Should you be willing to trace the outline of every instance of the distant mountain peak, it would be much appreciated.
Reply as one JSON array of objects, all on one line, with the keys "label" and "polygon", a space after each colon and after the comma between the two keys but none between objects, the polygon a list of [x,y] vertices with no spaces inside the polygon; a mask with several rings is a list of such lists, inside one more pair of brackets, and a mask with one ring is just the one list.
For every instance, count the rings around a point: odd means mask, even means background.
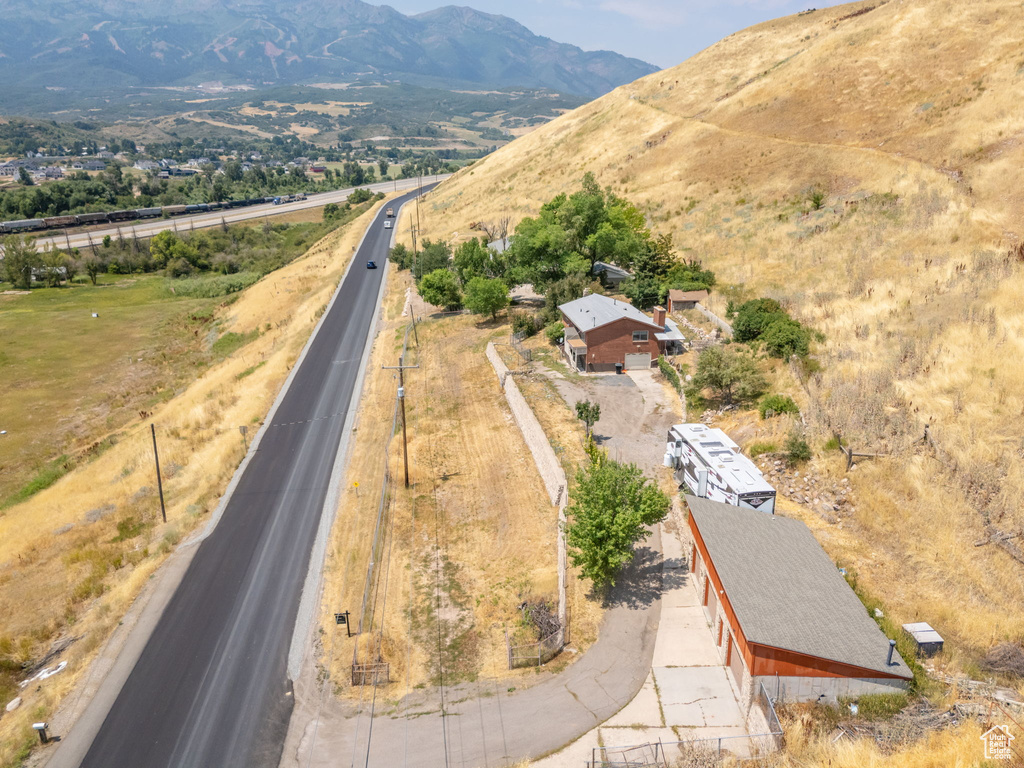
[{"label": "distant mountain peak", "polygon": [[358,76],[370,72],[414,83],[543,88],[592,98],[658,70],[650,64],[607,51],[590,52],[538,36],[514,19],[454,4],[407,17],[387,5],[375,5],[358,0],[295,0],[287,5],[265,0],[165,0],[159,4],[117,0],[5,0],[4,25],[0,25],[0,75],[22,85],[42,87],[59,86],[80,88],[184,85],[214,79],[237,84],[294,84]]}]

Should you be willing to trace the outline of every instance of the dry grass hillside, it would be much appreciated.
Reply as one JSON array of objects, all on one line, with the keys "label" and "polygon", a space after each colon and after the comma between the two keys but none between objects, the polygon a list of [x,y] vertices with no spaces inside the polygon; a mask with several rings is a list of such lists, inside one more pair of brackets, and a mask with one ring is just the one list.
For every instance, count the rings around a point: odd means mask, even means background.
[{"label": "dry grass hillside", "polygon": [[[201,373],[179,393],[142,421],[123,427],[116,444],[21,504],[8,508],[0,518],[0,691],[3,706],[18,695],[22,706],[0,714],[0,766],[20,765],[38,739],[30,726],[33,721],[52,720],[59,706],[65,706],[64,718],[74,718],[84,703],[79,686],[99,680],[103,669],[90,671],[90,664],[101,653],[127,611],[170,552],[206,523],[248,448],[237,427],[247,425],[251,441],[332,294],[373,214],[368,212],[351,224],[327,235],[304,255],[240,293],[236,301],[223,303],[215,314],[225,330],[245,335],[247,342],[227,358]],[[168,522],[160,520],[149,421],[156,425]],[[12,684],[60,661],[68,667],[60,674],[20,689]]]},{"label": "dry grass hillside", "polygon": [[[835,557],[856,568],[862,583],[898,621],[927,620],[948,638],[952,656],[971,670],[994,643],[1024,641],[1024,387],[1017,368],[1024,349],[1024,252],[1019,247],[1024,209],[1024,112],[1019,107],[1024,78],[1024,9],[1018,1],[871,0],[773,21],[736,33],[682,64],[624,87],[535,131],[461,172],[421,205],[424,236],[462,239],[474,234],[471,223],[532,215],[553,195],[576,188],[584,171],[644,208],[656,233],[671,233],[678,247],[716,270],[721,283],[712,303],[722,310],[728,297],[775,296],[827,338],[815,351],[822,370],[789,384],[804,407],[819,451],[834,430],[860,450],[884,452],[892,456],[860,465],[850,478],[858,499],[854,516],[838,525],[820,525],[819,536]],[[922,443],[925,424],[930,424],[932,445]]]}]

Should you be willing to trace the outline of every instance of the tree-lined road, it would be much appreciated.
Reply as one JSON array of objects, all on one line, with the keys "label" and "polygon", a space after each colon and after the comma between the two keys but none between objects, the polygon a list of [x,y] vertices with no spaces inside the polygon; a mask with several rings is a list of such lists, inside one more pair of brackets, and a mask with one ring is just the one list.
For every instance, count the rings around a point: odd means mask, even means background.
[{"label": "tree-lined road", "polygon": [[[200,546],[90,745],[72,730],[51,763],[98,768],[252,768],[278,765],[292,706],[292,689],[285,670],[301,593],[345,425],[369,333],[377,313],[383,269],[366,269],[368,259],[384,267],[393,229],[385,229],[383,208],[373,221],[334,302],[292,380],[216,527]],[[412,193],[393,201],[395,209],[416,195]],[[85,732],[103,715],[93,713],[91,726],[78,724]]]},{"label": "tree-lined road", "polygon": [[[35,239],[37,249],[41,251],[50,246],[57,248],[88,248],[90,244],[99,245],[105,236],[151,238],[163,230],[182,231],[219,226],[223,223],[231,224],[251,219],[289,213],[299,210],[319,207],[330,203],[343,204],[356,188],[348,188],[308,196],[306,200],[277,205],[269,203],[244,208],[219,210],[214,212],[152,220],[127,221],[118,226],[108,225],[85,233],[52,235]],[[374,183],[361,187],[372,192],[389,192],[414,189],[421,185],[433,184],[448,178],[449,174]]]}]

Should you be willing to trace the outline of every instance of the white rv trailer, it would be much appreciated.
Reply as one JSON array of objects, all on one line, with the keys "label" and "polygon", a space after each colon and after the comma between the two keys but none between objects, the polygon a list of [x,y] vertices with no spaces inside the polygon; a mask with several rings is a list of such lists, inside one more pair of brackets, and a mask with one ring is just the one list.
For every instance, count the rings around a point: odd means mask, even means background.
[{"label": "white rv trailer", "polygon": [[756,509],[769,514],[774,514],[776,491],[764,478],[761,472],[750,459],[740,453],[737,445],[721,430],[701,424],[678,424],[669,429],[664,465],[672,468],[680,489],[685,484],[695,496],[742,507]]}]

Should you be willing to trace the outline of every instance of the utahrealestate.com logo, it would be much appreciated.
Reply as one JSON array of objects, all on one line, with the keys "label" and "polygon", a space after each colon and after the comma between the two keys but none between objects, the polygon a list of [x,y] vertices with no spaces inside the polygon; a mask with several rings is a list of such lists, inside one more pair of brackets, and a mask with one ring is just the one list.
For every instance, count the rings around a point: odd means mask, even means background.
[{"label": "utahrealestate.com logo", "polygon": [[986,760],[1009,760],[1012,756],[1012,743],[1015,738],[1009,731],[1007,726],[1002,725],[992,727],[980,737],[984,742],[984,755]]}]

